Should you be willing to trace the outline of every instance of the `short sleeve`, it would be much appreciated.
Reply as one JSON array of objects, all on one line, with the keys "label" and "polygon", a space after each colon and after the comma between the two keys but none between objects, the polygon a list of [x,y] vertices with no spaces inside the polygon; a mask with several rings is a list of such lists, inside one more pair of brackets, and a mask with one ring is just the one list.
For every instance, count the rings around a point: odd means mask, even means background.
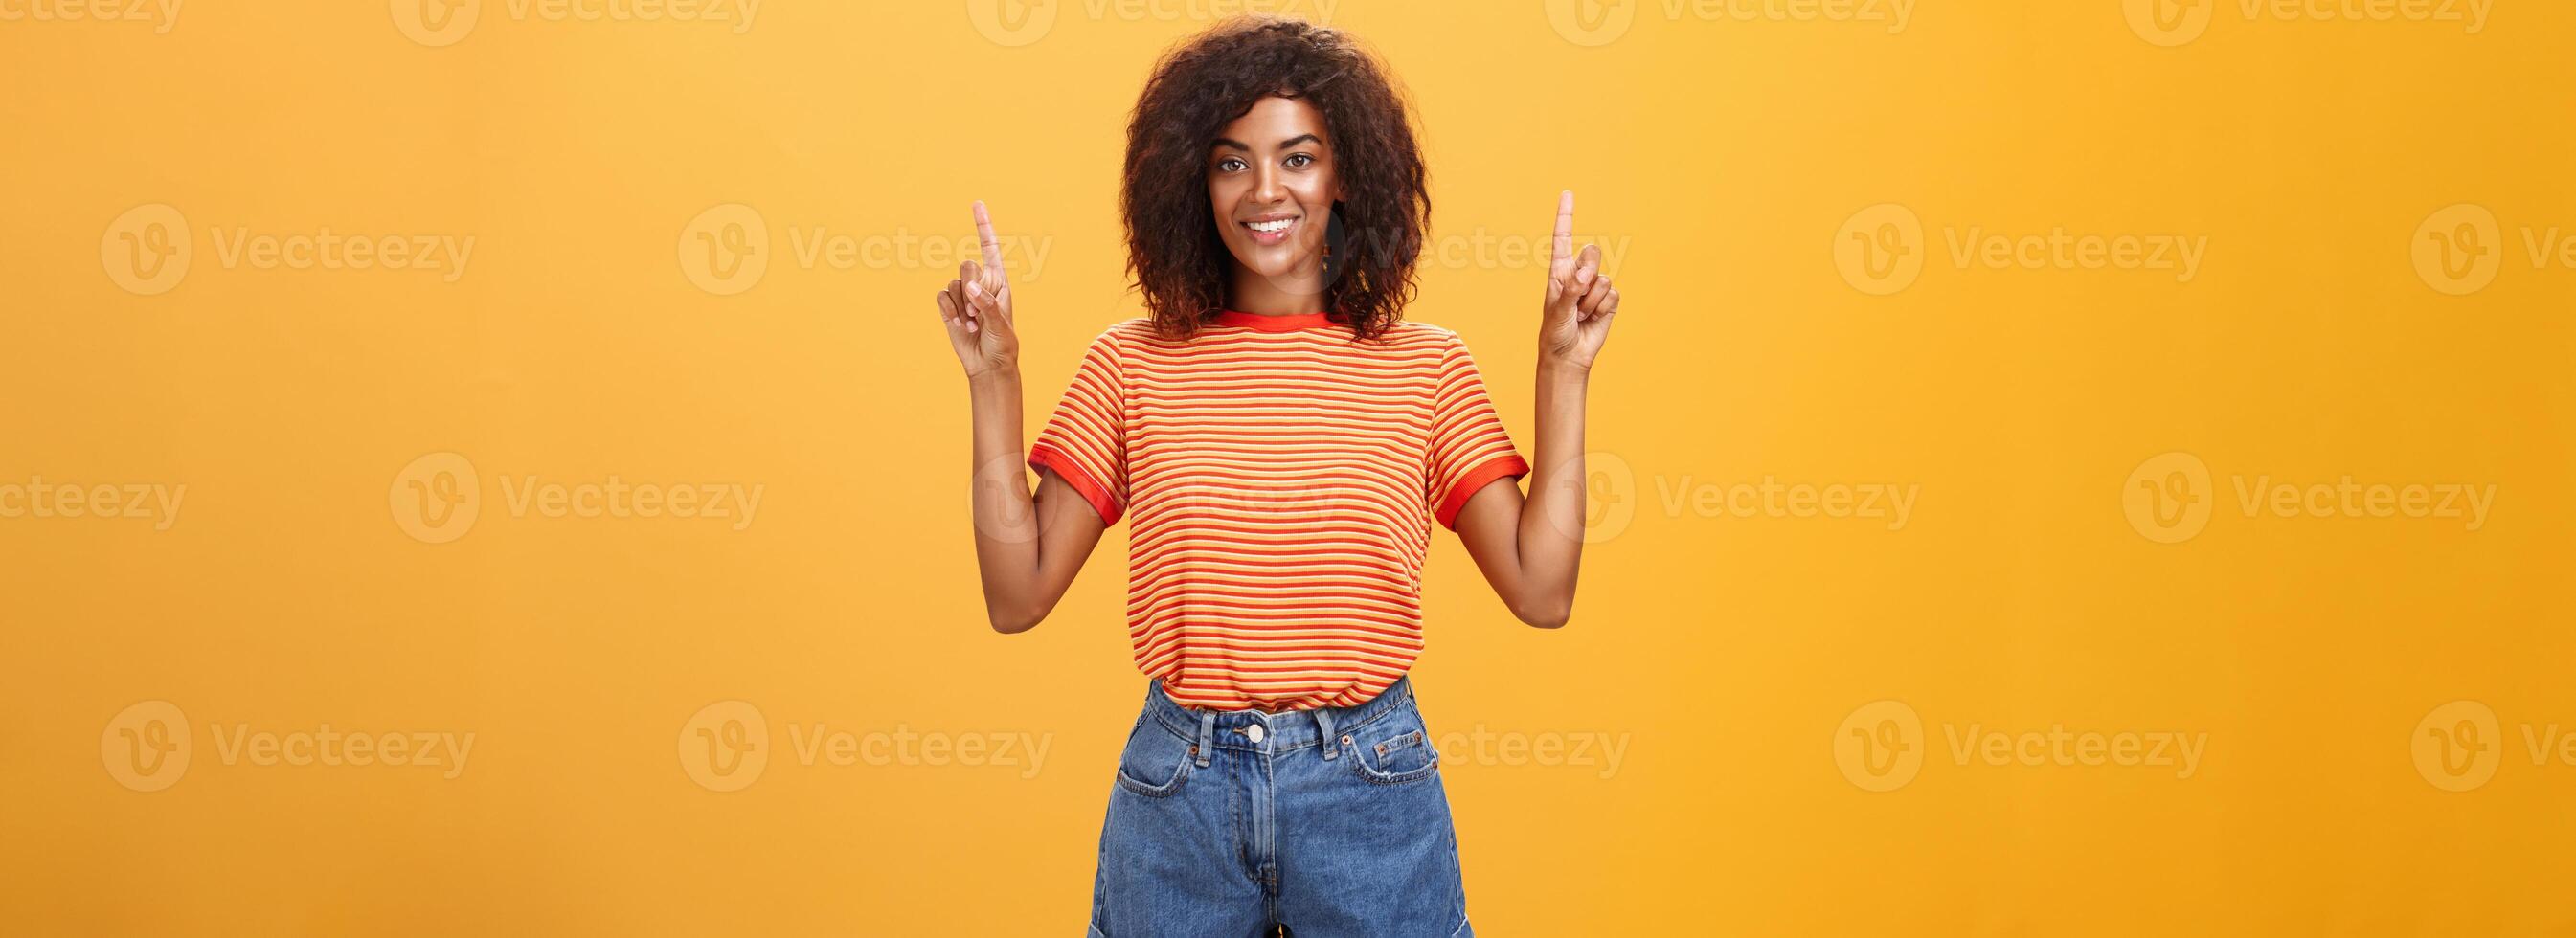
[{"label": "short sleeve", "polygon": [[1488,395],[1484,382],[1463,340],[1451,334],[1443,353],[1429,449],[1426,499],[1437,522],[1454,531],[1456,516],[1471,496],[1493,481],[1527,474],[1530,466],[1519,456]]},{"label": "short sleeve", "polygon": [[1105,331],[1089,345],[1062,399],[1031,448],[1028,461],[1033,469],[1054,470],[1095,508],[1105,524],[1115,524],[1127,501],[1125,394],[1118,340],[1114,332]]}]

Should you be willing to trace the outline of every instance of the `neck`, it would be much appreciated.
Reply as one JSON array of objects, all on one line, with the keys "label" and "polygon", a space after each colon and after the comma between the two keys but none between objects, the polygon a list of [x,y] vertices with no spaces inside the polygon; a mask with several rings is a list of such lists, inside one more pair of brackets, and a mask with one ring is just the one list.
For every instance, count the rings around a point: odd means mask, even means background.
[{"label": "neck", "polygon": [[1321,262],[1319,257],[1303,269],[1276,277],[1262,275],[1240,265],[1233,265],[1231,283],[1227,305],[1229,309],[1256,315],[1313,315],[1325,312],[1325,295]]}]

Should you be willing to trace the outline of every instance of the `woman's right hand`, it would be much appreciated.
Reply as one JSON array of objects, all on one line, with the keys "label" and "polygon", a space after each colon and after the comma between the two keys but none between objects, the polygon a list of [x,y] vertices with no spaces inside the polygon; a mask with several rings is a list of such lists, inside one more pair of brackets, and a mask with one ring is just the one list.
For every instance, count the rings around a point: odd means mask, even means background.
[{"label": "woman's right hand", "polygon": [[937,294],[937,303],[952,346],[970,379],[1016,373],[1018,346],[1012,311],[1012,294],[1004,273],[1000,249],[985,204],[980,201],[973,202],[973,215],[981,246],[982,264],[970,261],[961,264],[959,275]]}]

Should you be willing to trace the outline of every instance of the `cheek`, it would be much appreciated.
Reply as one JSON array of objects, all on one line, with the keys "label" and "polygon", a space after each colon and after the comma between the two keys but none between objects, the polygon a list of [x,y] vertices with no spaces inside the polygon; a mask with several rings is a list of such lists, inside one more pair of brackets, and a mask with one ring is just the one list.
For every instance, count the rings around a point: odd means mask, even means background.
[{"label": "cheek", "polygon": [[1339,198],[1341,194],[1337,191],[1340,187],[1339,177],[1328,160],[1322,170],[1311,177],[1311,197],[1319,203],[1328,204]]},{"label": "cheek", "polygon": [[1240,200],[1243,185],[1239,178],[1212,175],[1209,179],[1207,188],[1212,210],[1217,216],[1222,218],[1229,214],[1230,207]]},{"label": "cheek", "polygon": [[1308,177],[1297,189],[1300,201],[1317,206],[1328,206],[1334,199],[1335,180],[1329,172]]},{"label": "cheek", "polygon": [[[1318,221],[1328,221],[1334,208],[1335,196],[1333,183],[1329,175],[1312,178],[1309,184],[1298,191],[1298,199],[1308,210],[1311,217]],[[1300,241],[1320,246],[1327,238],[1327,227],[1324,223],[1304,227]]]}]

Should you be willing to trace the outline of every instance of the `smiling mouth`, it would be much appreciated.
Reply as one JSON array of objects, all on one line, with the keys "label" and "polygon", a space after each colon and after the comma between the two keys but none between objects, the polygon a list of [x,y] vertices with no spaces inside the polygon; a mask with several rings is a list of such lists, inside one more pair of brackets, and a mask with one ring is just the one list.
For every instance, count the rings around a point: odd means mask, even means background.
[{"label": "smiling mouth", "polygon": [[1256,243],[1264,245],[1274,245],[1284,242],[1301,219],[1293,217],[1287,218],[1239,222],[1249,232]]}]

